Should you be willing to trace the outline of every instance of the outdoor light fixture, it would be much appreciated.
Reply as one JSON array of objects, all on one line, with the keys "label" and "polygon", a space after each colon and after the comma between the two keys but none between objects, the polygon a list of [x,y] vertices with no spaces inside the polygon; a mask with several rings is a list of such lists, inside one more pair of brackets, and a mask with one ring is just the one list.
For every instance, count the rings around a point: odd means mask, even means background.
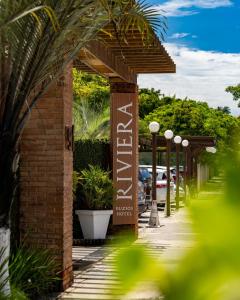
[{"label": "outdoor light fixture", "polygon": [[180,184],[179,180],[180,178],[179,161],[180,143],[181,145],[182,140],[181,136],[175,136],[174,138],[174,142],[176,145],[176,208],[178,211],[179,207],[179,188]]},{"label": "outdoor light fixture", "polygon": [[166,130],[164,134],[164,135],[167,140],[171,140],[173,138],[174,134],[172,130]]},{"label": "outdoor light fixture", "polygon": [[167,147],[166,151],[167,175],[167,191],[166,204],[165,209],[166,207],[165,213],[166,211],[166,216],[169,217],[171,213],[171,209],[170,194],[170,163],[171,145],[171,141],[174,135],[173,131],[171,130],[166,130],[164,134],[164,135],[166,139],[166,143]]},{"label": "outdoor light fixture", "polygon": [[151,227],[159,227],[160,225],[158,213],[157,203],[156,192],[156,182],[157,176],[156,169],[157,161],[156,163],[157,141],[157,134],[160,128],[160,126],[158,122],[152,121],[149,125],[149,129],[152,135],[152,200],[151,211],[148,225]]},{"label": "outdoor light fixture", "polygon": [[182,146],[184,147],[188,147],[189,145],[189,141],[185,139],[185,140],[182,141]]},{"label": "outdoor light fixture", "polygon": [[186,150],[189,145],[189,141],[186,139],[185,138],[182,142],[182,144],[184,152],[184,159],[185,157],[184,162],[184,184],[185,204],[187,199],[186,200],[187,186],[187,162],[188,158],[187,156],[187,152]]},{"label": "outdoor light fixture", "polygon": [[174,139],[174,143],[177,144],[181,144],[182,140],[181,136],[175,136]]},{"label": "outdoor light fixture", "polygon": [[212,152],[214,155],[217,151],[218,150],[214,147],[213,146]]},{"label": "outdoor light fixture", "polygon": [[157,133],[159,131],[160,127],[159,123],[155,121],[151,122],[149,125],[149,129],[151,133]]},{"label": "outdoor light fixture", "polygon": [[215,154],[217,151],[218,150],[214,147],[206,147],[206,151],[209,153],[211,153]]}]

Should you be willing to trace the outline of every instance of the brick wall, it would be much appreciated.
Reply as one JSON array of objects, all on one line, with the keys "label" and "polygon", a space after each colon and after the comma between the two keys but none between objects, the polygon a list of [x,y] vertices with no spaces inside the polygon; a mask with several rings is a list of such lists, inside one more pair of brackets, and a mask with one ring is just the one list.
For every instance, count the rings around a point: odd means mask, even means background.
[{"label": "brick wall", "polygon": [[32,112],[26,128],[25,128],[21,145],[20,184],[21,195],[20,200],[20,227],[21,239],[25,238],[28,244],[43,248],[51,249],[60,265],[60,271],[62,271],[62,284],[64,289],[72,282],[72,163],[72,151],[65,148],[65,126],[72,126],[72,84],[71,65],[66,70],[63,76],[64,80],[55,84],[42,98]]}]

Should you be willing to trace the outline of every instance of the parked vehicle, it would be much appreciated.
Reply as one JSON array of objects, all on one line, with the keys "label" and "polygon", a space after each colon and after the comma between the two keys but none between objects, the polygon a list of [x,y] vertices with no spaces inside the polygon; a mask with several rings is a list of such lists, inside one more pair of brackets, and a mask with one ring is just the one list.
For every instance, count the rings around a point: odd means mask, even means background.
[{"label": "parked vehicle", "polygon": [[147,208],[146,197],[145,189],[144,184],[141,180],[138,180],[138,214],[140,215],[144,212],[145,212]]},{"label": "parked vehicle", "polygon": [[[167,178],[166,167],[164,166],[157,166],[156,170],[157,174],[156,186],[157,194],[157,202],[160,206],[160,204],[164,204],[166,203],[167,189]],[[170,183],[170,201],[173,202],[175,201],[175,187],[173,175],[171,173],[170,178],[171,182]],[[142,169],[147,169],[149,173],[151,176],[152,178],[152,166],[148,165],[140,165],[139,168]]]},{"label": "parked vehicle", "polygon": [[149,203],[151,202],[151,198],[152,180],[152,176],[146,167],[141,167],[140,165],[139,170],[139,180],[143,182],[145,190],[146,197],[146,201]]},{"label": "parked vehicle", "polygon": [[[156,183],[157,197],[157,203],[160,204],[164,204],[166,203],[167,191],[167,176],[166,171],[165,171],[161,169],[157,169],[157,179]],[[170,201],[173,202],[175,201],[175,186],[174,182],[173,177],[171,177],[170,186]]]}]

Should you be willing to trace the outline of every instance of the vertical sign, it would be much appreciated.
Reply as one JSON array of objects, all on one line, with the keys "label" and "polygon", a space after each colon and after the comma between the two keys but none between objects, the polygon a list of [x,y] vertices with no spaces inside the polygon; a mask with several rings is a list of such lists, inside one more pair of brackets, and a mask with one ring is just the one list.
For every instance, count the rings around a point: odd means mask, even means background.
[{"label": "vertical sign", "polygon": [[137,199],[138,179],[138,128],[137,124],[138,120],[138,112],[137,93],[114,93],[113,91],[112,98],[111,116],[112,124],[111,133],[112,137],[113,165],[113,179],[116,190],[116,194],[114,202],[113,213],[113,224],[117,225],[124,224],[136,224],[137,220],[138,210]]}]

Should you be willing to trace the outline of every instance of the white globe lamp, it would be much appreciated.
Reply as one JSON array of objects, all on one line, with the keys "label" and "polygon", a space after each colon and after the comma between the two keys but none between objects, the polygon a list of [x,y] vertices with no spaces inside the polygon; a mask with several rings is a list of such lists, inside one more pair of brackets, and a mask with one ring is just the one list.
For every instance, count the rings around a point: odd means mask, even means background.
[{"label": "white globe lamp", "polygon": [[214,147],[213,146],[212,152],[214,155],[217,151],[218,150]]},{"label": "white globe lamp", "polygon": [[189,145],[189,141],[185,139],[185,140],[182,141],[182,146],[184,147],[188,147]]},{"label": "white globe lamp", "polygon": [[177,144],[181,144],[182,140],[181,136],[175,136],[174,139],[174,143]]},{"label": "white globe lamp", "polygon": [[174,135],[172,130],[166,130],[164,134],[164,135],[167,140],[171,140],[172,139]]},{"label": "white globe lamp", "polygon": [[159,123],[155,121],[151,122],[149,125],[149,129],[151,133],[157,133],[159,131],[160,127]]},{"label": "white globe lamp", "polygon": [[206,147],[206,151],[209,153],[211,153],[215,154],[217,151],[218,150],[214,147]]}]

